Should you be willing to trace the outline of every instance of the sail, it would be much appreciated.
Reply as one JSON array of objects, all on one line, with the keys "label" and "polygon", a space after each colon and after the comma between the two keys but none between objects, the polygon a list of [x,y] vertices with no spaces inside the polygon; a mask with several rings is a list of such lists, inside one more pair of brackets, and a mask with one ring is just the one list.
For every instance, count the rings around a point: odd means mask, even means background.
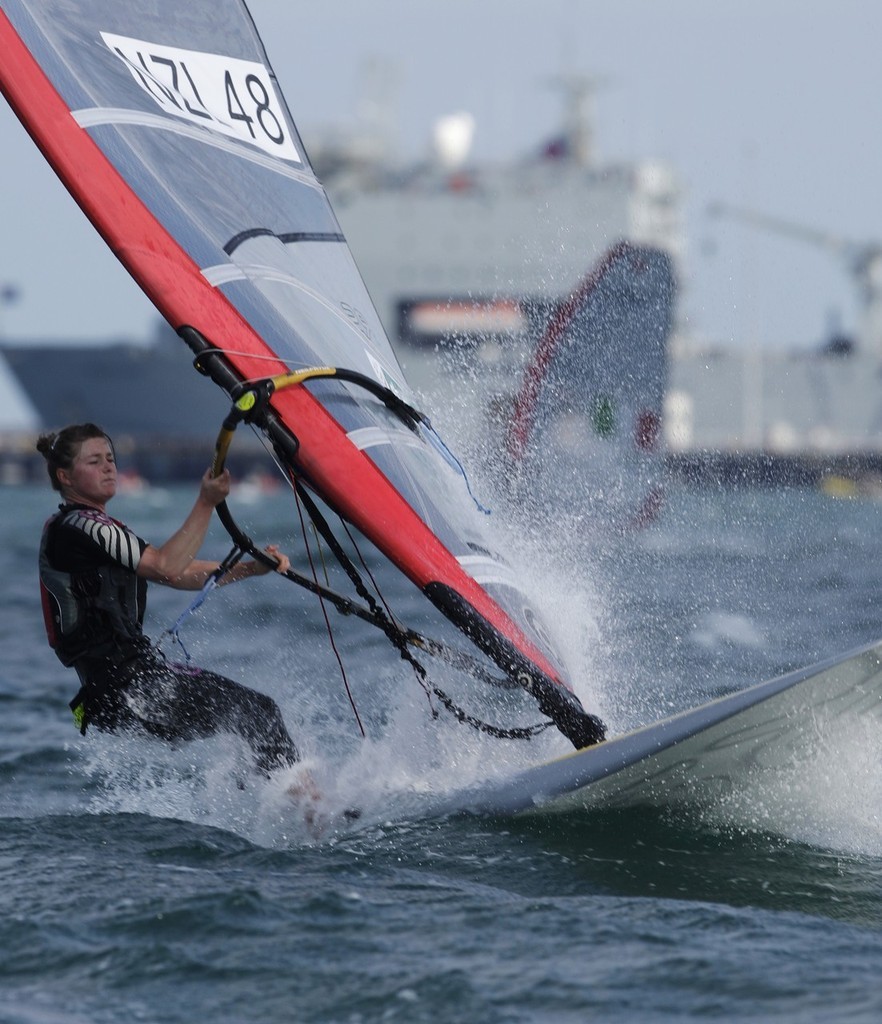
[{"label": "sail", "polygon": [[556,508],[572,509],[595,526],[615,528],[644,524],[656,514],[662,501],[663,471],[661,432],[666,373],[666,345],[672,323],[675,286],[670,257],[659,249],[622,242],[610,249],[593,270],[551,317],[527,365],[503,442],[513,480],[529,481],[529,490]]},{"label": "sail", "polygon": [[597,737],[512,570],[491,550],[461,476],[424,421],[400,415],[390,395],[412,407],[413,397],[361,279],[325,192],[316,178],[249,13],[239,0],[142,0],[137,4],[109,4],[102,0],[2,0],[0,86],[14,110],[85,213],[172,327],[196,347],[221,352],[224,371],[214,374],[224,386],[281,375],[315,365],[345,368],[350,374],[279,389],[270,398],[271,414],[266,420],[298,480],[371,540],[467,636],[531,694],[577,746]]}]

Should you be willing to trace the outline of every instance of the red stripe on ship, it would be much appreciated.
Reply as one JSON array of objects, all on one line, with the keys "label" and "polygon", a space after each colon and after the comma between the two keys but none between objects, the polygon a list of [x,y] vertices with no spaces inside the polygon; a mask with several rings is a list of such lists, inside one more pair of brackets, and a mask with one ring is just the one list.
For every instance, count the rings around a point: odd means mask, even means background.
[{"label": "red stripe on ship", "polygon": [[[266,357],[275,355],[239,312],[203,278],[197,265],[150,212],[84,129],[77,124],[69,109],[13,27],[5,13],[0,10],[0,48],[4,54],[0,76],[0,88],[41,151],[108,245],[173,327],[190,324],[217,345],[222,338],[238,353],[227,358],[245,378],[260,378],[289,369],[281,362],[267,362]],[[548,660],[486,592],[463,569],[372,462],[347,437],[342,428],[302,386],[278,392],[272,404],[300,440],[297,464],[327,502],[352,522],[420,588],[439,580],[452,587],[545,674],[569,690]],[[260,358],[249,359],[242,351]]]},{"label": "red stripe on ship", "polygon": [[557,308],[536,348],[533,358],[525,371],[523,386],[518,395],[506,437],[506,451],[516,463],[523,459],[533,427],[540,390],[559,344],[583,303],[598,286],[612,265],[622,256],[634,250],[628,242],[620,242],[612,248],[576,290]]}]

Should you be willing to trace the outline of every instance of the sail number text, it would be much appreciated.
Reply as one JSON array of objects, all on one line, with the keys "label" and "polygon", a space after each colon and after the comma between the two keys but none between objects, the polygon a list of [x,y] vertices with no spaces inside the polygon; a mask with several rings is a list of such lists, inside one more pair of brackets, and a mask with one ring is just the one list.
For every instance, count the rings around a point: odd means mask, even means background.
[{"label": "sail number text", "polygon": [[137,84],[164,112],[252,145],[287,160],[302,161],[288,129],[281,102],[268,69],[260,63],[214,54],[171,47],[103,32],[104,43],[126,67]]}]

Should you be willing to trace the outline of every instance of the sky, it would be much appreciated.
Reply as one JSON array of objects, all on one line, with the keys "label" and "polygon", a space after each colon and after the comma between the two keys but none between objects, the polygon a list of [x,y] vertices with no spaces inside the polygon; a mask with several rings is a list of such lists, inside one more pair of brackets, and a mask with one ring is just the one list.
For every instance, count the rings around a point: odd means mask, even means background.
[{"label": "sky", "polygon": [[[857,287],[840,255],[824,247],[706,214],[714,201],[745,207],[858,242],[882,242],[882,59],[882,4],[851,0],[374,0],[251,0],[249,6],[307,148],[311,131],[330,125],[351,126],[356,122],[366,61],[389,60],[398,81],[395,155],[403,160],[425,156],[437,117],[464,110],[475,117],[474,162],[514,160],[528,153],[559,128],[562,96],[550,83],[563,73],[594,74],[605,82],[596,99],[596,146],[602,163],[662,158],[675,169],[683,190],[687,245],[682,271],[680,317],[690,334],[727,346],[817,347],[833,324],[854,331],[859,311]],[[0,219],[0,297],[13,285],[19,298],[0,304],[0,341],[148,339],[154,334],[158,316],[74,204],[0,97]]]}]

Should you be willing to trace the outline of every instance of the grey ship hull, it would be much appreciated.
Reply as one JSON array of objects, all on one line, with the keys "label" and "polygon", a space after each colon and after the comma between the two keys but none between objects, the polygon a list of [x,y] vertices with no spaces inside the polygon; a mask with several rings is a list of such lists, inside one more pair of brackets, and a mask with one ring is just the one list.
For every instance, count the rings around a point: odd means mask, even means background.
[{"label": "grey ship hull", "polygon": [[10,370],[33,404],[44,429],[56,429],[69,423],[93,421],[117,439],[134,438],[141,444],[187,444],[212,442],[229,407],[229,399],[209,380],[199,375],[192,365],[192,355],[182,341],[169,334],[149,346],[121,343],[104,346],[57,344],[42,346],[4,346],[3,352]]}]

